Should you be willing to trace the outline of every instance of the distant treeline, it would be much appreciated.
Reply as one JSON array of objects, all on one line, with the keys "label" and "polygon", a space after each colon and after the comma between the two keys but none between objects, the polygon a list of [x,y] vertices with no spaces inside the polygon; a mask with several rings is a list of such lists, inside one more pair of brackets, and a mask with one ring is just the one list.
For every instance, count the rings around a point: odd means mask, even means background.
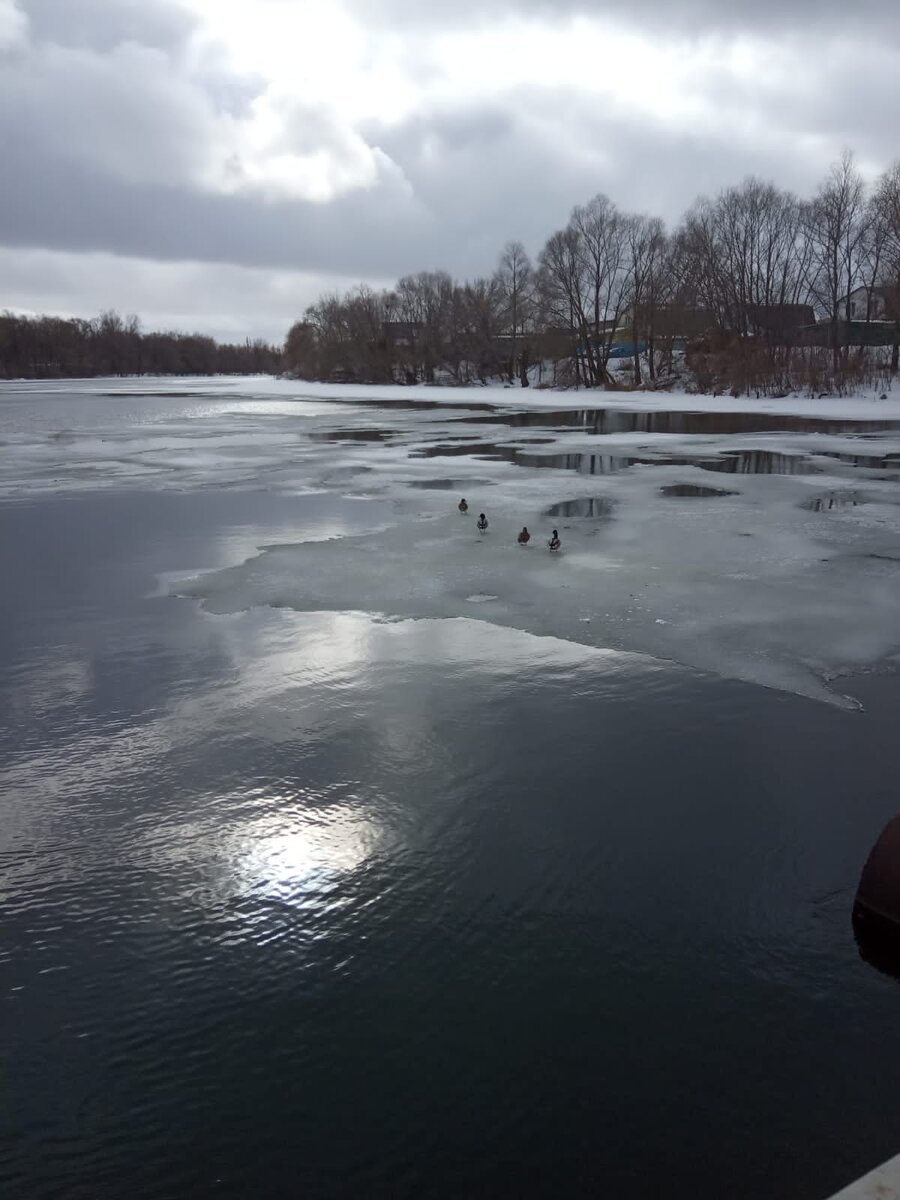
[{"label": "distant treeline", "polygon": [[66,318],[0,313],[0,378],[69,378],[141,374],[187,375],[277,373],[281,368],[281,351],[261,340],[222,344],[205,335],[173,332],[143,332],[136,316],[122,317],[112,310],[92,319]]},{"label": "distant treeline", "polygon": [[685,362],[698,389],[775,394],[795,389],[845,390],[863,382],[881,384],[897,372],[900,319],[900,162],[867,189],[849,153],[827,175],[812,198],[805,199],[754,178],[694,203],[677,228],[668,232],[659,218],[624,212],[603,194],[574,209],[567,225],[551,235],[533,263],[519,241],[506,244],[493,275],[460,283],[441,270],[405,276],[391,290],[375,291],[363,285],[346,294],[324,294],[287,333],[284,368],[303,378],[374,382],[470,382],[494,378],[591,386],[663,384],[675,364]]}]

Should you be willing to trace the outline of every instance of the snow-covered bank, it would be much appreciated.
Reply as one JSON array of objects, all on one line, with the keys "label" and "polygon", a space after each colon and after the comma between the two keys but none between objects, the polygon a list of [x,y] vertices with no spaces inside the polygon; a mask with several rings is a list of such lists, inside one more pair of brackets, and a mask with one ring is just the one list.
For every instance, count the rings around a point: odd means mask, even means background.
[{"label": "snow-covered bank", "polygon": [[784,413],[830,417],[857,416],[863,419],[900,419],[900,390],[866,392],[851,396],[813,398],[797,395],[780,398],[762,398],[701,395],[678,391],[530,388],[495,385],[471,387],[357,385],[318,383],[280,378],[266,380],[260,394],[307,397],[336,401],[353,400],[362,403],[397,399],[422,400],[453,407],[467,402],[528,409],[592,409],[619,408],[640,411],[687,411]]},{"label": "snow-covered bank", "polygon": [[566,409],[651,411],[791,414],[831,418],[854,417],[873,420],[900,419],[900,387],[886,392],[873,390],[843,397],[789,395],[783,398],[696,394],[683,391],[529,388],[500,385],[458,387],[419,384],[406,386],[321,383],[269,375],[188,377],[135,376],[69,380],[32,380],[0,381],[0,403],[6,398],[99,394],[112,399],[131,396],[162,397],[185,394],[220,397],[231,395],[241,399],[321,400],[334,403],[366,403],[421,401],[447,408],[475,404],[527,410]]}]

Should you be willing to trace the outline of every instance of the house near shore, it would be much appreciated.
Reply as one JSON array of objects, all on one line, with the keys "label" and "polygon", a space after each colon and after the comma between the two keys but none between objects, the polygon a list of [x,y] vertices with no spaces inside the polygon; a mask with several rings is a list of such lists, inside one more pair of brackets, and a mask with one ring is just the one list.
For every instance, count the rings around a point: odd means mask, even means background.
[{"label": "house near shore", "polygon": [[838,314],[845,320],[848,316],[850,321],[882,321],[894,315],[898,306],[896,291],[883,287],[877,286],[871,288],[859,287],[842,297],[838,304]]}]

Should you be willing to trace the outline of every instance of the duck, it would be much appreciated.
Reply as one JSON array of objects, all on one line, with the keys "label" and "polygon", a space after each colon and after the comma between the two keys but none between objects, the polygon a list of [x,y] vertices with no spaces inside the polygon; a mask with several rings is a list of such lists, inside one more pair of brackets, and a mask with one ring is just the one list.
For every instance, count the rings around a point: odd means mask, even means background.
[{"label": "duck", "polygon": [[488,527],[488,521],[485,514],[481,513],[478,518],[477,527],[480,532],[485,532]]},{"label": "duck", "polygon": [[468,510],[468,505],[466,499],[462,498],[458,505],[458,509],[461,514],[467,514]]},{"label": "duck", "polygon": [[531,536],[526,526],[523,527],[517,538],[518,544],[523,546],[527,545],[530,540]]},{"label": "duck", "polygon": [[558,534],[558,530],[554,529],[551,537],[548,542],[548,546],[551,551],[554,552],[558,551],[561,547],[561,541]]}]

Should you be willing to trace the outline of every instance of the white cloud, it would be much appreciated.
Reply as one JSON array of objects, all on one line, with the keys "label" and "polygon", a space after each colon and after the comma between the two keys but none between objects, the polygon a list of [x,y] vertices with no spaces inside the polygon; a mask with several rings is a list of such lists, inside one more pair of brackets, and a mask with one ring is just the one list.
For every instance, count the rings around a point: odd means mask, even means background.
[{"label": "white cloud", "polygon": [[324,108],[307,106],[291,98],[277,96],[268,91],[253,101],[247,118],[231,120],[221,145],[220,157],[206,174],[202,182],[212,190],[231,192],[256,191],[264,195],[326,202],[355,189],[370,189],[376,186],[383,172],[396,172],[393,164],[375,147],[370,146],[356,129],[338,121]]}]

